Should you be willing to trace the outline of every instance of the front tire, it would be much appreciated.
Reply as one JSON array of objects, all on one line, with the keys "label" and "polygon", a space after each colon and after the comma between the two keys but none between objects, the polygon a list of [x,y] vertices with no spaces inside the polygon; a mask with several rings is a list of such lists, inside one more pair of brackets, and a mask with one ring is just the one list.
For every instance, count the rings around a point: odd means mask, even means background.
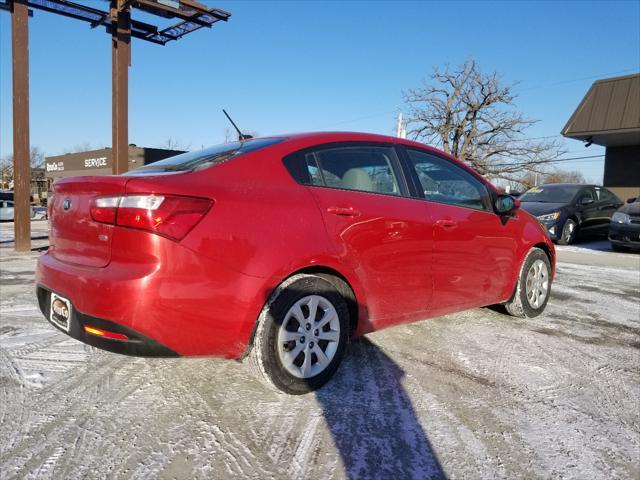
[{"label": "front tire", "polygon": [[532,318],[541,314],[544,310],[549,299],[551,290],[551,264],[549,259],[545,252],[538,248],[532,248],[526,258],[520,272],[514,295],[505,305],[507,312],[513,316],[524,318]]},{"label": "front tire", "polygon": [[258,379],[269,387],[290,394],[303,394],[318,389],[330,379],[337,369],[344,355],[349,336],[349,311],[345,299],[331,283],[319,276],[313,275],[301,274],[289,278],[278,287],[263,309],[259,318],[249,362]]}]

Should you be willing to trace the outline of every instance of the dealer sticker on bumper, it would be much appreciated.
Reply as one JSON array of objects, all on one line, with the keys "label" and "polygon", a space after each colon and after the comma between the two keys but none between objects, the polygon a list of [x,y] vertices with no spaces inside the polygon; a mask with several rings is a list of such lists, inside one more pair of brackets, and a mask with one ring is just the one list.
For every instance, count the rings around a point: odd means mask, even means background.
[{"label": "dealer sticker on bumper", "polygon": [[71,312],[72,311],[71,302],[67,299],[54,293],[51,293],[50,308],[50,321],[67,332],[69,332]]}]

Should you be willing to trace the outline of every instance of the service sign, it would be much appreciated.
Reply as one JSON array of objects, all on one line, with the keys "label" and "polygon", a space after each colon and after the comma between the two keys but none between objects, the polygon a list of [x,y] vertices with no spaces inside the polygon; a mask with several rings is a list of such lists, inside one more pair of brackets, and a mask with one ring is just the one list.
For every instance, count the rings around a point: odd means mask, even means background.
[{"label": "service sign", "polygon": [[93,158],[85,159],[84,162],[84,167],[87,168],[96,168],[107,167],[107,157],[100,157],[98,158]]}]

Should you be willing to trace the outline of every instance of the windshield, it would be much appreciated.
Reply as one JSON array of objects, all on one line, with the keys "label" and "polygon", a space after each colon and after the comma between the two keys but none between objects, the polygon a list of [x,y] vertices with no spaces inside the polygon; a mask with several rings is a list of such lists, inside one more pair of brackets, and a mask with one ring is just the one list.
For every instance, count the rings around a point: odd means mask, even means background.
[{"label": "windshield", "polygon": [[582,186],[576,185],[549,185],[545,186],[540,186],[532,188],[519,197],[519,201],[525,202],[563,203],[569,203]]},{"label": "windshield", "polygon": [[201,150],[188,152],[164,159],[131,171],[123,175],[132,175],[147,174],[157,172],[184,171],[189,171],[206,168],[219,164],[239,155],[255,151],[280,142],[286,139],[280,137],[252,139],[239,142],[235,142],[217,145]]}]

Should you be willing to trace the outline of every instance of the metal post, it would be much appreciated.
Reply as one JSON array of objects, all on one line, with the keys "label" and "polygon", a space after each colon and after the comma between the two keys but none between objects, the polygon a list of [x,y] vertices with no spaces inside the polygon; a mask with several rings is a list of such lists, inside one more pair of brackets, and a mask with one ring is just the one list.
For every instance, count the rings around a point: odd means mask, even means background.
[{"label": "metal post", "polygon": [[111,0],[112,33],[112,163],[113,174],[125,173],[128,169],[128,69],[130,64],[131,44],[131,22],[130,7],[126,0]]},{"label": "metal post", "polygon": [[29,61],[28,48],[28,8],[26,0],[14,0],[12,6],[12,43],[13,119],[13,162],[14,192],[14,220],[15,250],[19,252],[31,251],[30,201],[30,152],[29,129],[29,78],[28,65]]}]

